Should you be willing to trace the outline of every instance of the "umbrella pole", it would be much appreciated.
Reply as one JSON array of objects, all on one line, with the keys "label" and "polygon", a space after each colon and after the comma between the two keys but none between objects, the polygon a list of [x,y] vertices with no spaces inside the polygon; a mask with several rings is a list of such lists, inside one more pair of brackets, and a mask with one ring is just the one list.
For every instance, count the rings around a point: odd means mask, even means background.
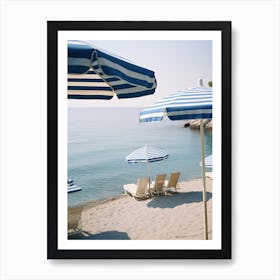
[{"label": "umbrella pole", "polygon": [[150,174],[149,161],[147,161],[147,174],[149,181],[149,195],[150,193]]},{"label": "umbrella pole", "polygon": [[200,127],[201,145],[201,154],[202,170],[203,188],[203,204],[204,228],[204,239],[207,240],[208,240],[208,230],[207,213],[207,204],[206,193],[206,189],[205,170],[205,161],[204,142],[204,126],[203,121],[204,120],[200,119]]}]

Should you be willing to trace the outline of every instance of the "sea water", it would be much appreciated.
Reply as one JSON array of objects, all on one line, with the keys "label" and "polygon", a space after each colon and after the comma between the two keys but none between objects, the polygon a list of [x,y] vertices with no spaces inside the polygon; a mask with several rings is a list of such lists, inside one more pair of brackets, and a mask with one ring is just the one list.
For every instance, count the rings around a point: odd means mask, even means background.
[{"label": "sea water", "polygon": [[[139,123],[139,108],[68,108],[68,178],[73,179],[75,184],[82,187],[82,191],[68,194],[68,205],[72,206],[94,200],[110,198],[119,195],[123,193],[123,184],[137,183],[137,178],[143,178],[147,176],[147,163],[127,164],[124,158],[135,150],[142,147],[147,144],[163,150],[169,154],[169,158],[158,162],[149,163],[149,167],[151,179],[154,180],[156,174],[167,173],[167,179],[170,172],[181,172],[180,181],[193,179],[201,177],[201,169],[200,165],[201,155],[201,150],[200,133],[199,129],[183,128],[184,121],[172,121],[165,117],[162,122],[152,123]],[[212,154],[212,134],[211,130],[205,130],[205,156]]]}]

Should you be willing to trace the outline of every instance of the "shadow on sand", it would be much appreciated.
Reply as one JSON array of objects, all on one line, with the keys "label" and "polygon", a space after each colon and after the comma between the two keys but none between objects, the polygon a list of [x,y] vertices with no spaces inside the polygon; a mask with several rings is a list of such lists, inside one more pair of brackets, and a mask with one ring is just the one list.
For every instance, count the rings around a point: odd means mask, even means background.
[{"label": "shadow on sand", "polygon": [[[194,192],[179,193],[175,193],[171,195],[165,196],[156,197],[146,205],[149,207],[154,208],[174,208],[181,205],[185,204],[198,202],[202,202],[202,192],[192,191]],[[212,197],[212,193],[208,192],[206,194],[206,199],[208,200]]]},{"label": "shadow on sand", "polygon": [[92,234],[85,231],[80,231],[82,232],[75,233],[68,236],[68,239],[74,240],[78,239],[89,240],[131,240],[126,232],[110,231],[103,232],[96,234]]},{"label": "shadow on sand", "polygon": [[126,232],[114,231],[106,231],[94,234],[84,231],[80,231],[80,232],[75,233],[68,236],[68,239],[75,240],[75,239],[94,240],[131,240]]}]

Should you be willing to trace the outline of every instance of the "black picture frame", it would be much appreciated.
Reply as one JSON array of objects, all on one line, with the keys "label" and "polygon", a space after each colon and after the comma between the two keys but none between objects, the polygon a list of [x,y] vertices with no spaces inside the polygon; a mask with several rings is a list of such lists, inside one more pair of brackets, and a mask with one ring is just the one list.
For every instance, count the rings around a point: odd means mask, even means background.
[{"label": "black picture frame", "polygon": [[[231,22],[229,21],[119,21],[47,21],[47,80],[48,78],[47,87],[48,94],[47,105],[47,142],[48,158],[47,169],[48,174],[47,205],[47,258],[50,259],[231,259]],[[221,199],[222,224],[221,231],[221,249],[193,250],[164,250],[83,250],[77,249],[65,250],[58,249],[58,196],[57,192],[58,188],[58,84],[58,32],[68,30],[108,30],[112,31],[117,30],[165,30],[172,31],[177,30],[212,31],[221,31],[222,36],[221,43],[222,71],[221,75],[222,79],[222,83],[221,87],[222,91],[221,110],[222,125],[221,144],[222,144],[221,175],[222,188]]]}]

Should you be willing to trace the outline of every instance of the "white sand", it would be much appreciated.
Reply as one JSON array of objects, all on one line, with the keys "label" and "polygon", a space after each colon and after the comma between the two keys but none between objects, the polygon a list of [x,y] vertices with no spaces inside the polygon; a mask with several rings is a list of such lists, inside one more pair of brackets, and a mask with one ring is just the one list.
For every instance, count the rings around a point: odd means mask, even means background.
[{"label": "white sand", "polygon": [[[178,240],[199,239],[203,239],[203,223],[202,182],[201,178],[181,183],[178,193],[170,194],[163,196],[155,197],[145,200],[137,201],[130,196],[126,195],[106,201],[89,203],[84,206],[81,218],[83,231],[93,235],[106,232],[116,232],[126,234],[130,240],[149,240],[154,239],[161,240],[180,239]],[[208,229],[209,239],[212,239],[212,184],[211,173],[207,173],[207,195]]]}]

